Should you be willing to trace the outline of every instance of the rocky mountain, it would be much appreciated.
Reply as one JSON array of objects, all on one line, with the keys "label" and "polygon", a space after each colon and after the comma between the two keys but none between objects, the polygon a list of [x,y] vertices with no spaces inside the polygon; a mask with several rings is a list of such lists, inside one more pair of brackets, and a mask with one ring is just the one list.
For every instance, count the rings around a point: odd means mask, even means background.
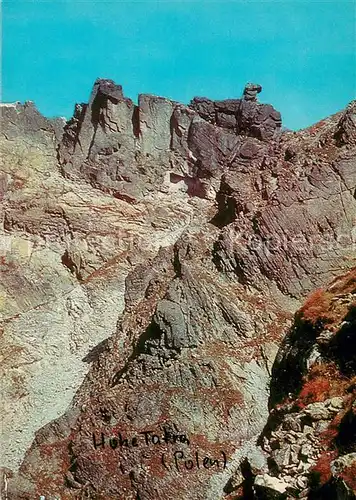
[{"label": "rocky mountain", "polygon": [[299,132],[282,131],[280,112],[256,99],[262,86],[248,83],[242,98],[215,101],[197,96],[188,106],[152,95],[140,95],[137,104],[123,95],[122,87],[109,80],[96,80],[88,103],[78,104],[70,121],[43,118],[32,103],[1,105],[0,170],[1,224],[0,231],[0,275],[2,427],[1,496],[7,499],[52,499],[193,500],[287,498],[354,498],[355,439],[354,404],[355,351],[353,347],[355,292],[356,188],[356,101],[343,111]]},{"label": "rocky mountain", "polygon": [[301,309],[296,313],[293,324],[281,345],[272,370],[269,405],[271,411],[266,425],[259,439],[259,444],[267,454],[268,472],[255,470],[245,464],[245,477],[239,472],[238,477],[243,480],[242,487],[250,488],[250,498],[254,489],[257,498],[307,498],[311,500],[355,498],[356,486],[355,478],[356,464],[356,377],[355,312],[356,272],[355,268],[343,276],[335,279],[328,288],[316,290],[307,300]]}]

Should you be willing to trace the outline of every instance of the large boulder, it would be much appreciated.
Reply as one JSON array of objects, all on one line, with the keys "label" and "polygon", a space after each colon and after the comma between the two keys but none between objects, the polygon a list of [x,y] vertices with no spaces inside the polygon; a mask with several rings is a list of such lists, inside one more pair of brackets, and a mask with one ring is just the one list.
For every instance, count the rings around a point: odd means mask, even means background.
[{"label": "large boulder", "polygon": [[261,104],[257,102],[257,94],[262,91],[261,85],[249,83],[245,87],[242,99],[231,99],[219,101],[213,101],[203,97],[196,97],[190,102],[190,107],[196,111],[202,118],[210,123],[222,128],[234,131],[236,134],[254,137],[263,141],[270,141],[277,137],[281,127],[282,122],[280,113],[274,109],[271,105],[265,104]]}]

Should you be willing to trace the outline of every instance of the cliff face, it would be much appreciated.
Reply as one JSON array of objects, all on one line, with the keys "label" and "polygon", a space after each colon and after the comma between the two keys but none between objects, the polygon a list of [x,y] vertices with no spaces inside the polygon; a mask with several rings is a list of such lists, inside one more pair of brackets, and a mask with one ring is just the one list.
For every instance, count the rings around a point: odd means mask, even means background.
[{"label": "cliff face", "polygon": [[184,181],[193,193],[204,197],[209,191],[211,198],[214,193],[213,188],[218,189],[221,174],[231,155],[236,156],[243,141],[238,139],[241,133],[265,140],[275,137],[281,125],[281,116],[271,106],[259,104],[255,98],[260,86],[252,86],[243,99],[228,100],[215,102],[204,98],[195,98],[188,107],[161,97],[139,94],[138,105],[123,96],[122,87],[109,80],[97,80],[95,84],[88,104],[76,105],[74,116],[65,126],[63,138],[59,147],[59,160],[64,176],[73,179],[83,179],[103,191],[135,203],[150,192],[154,192],[166,181]]},{"label": "cliff face", "polygon": [[[306,294],[355,265],[356,104],[300,133],[281,132],[281,117],[277,111],[256,101],[261,86],[248,84],[242,98],[219,101],[196,97],[188,107],[156,96],[139,95],[138,106],[123,96],[122,88],[109,80],[97,80],[88,104],[77,105],[70,122],[43,119],[31,103],[2,106],[1,155],[2,239],[1,274],[2,354],[4,422],[3,491],[10,498],[50,498],[201,499],[236,498],[244,488],[244,495],[265,495],[269,476],[285,481],[285,469],[272,470],[268,450],[255,445],[269,418],[269,411],[286,396],[299,394],[308,370],[316,370],[304,356],[318,340],[307,330],[292,329],[272,369],[277,350],[292,321],[293,314]],[[303,473],[298,484],[292,477],[287,487],[306,489]],[[341,411],[341,399],[326,404]],[[331,358],[340,347],[327,345]]]},{"label": "cliff face", "polygon": [[292,327],[280,347],[272,372],[270,399],[270,415],[266,426],[259,440],[262,447],[268,454],[268,473],[254,475],[254,486],[258,498],[270,497],[283,499],[290,497],[316,499],[354,499],[356,491],[355,473],[356,467],[356,346],[355,340],[356,330],[355,317],[356,303],[356,269],[333,281],[328,288],[315,291],[297,313]]}]

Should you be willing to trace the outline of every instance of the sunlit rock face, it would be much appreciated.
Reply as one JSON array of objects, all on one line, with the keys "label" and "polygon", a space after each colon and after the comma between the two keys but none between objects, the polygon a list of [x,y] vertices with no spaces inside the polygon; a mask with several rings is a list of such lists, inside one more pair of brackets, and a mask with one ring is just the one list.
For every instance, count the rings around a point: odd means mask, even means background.
[{"label": "sunlit rock face", "polygon": [[[96,80],[88,104],[78,104],[70,121],[44,119],[31,103],[2,106],[0,193],[2,199],[0,309],[2,323],[2,373],[4,450],[2,489],[7,498],[192,499],[244,498],[244,492],[261,498],[268,488],[283,494],[296,484],[268,467],[269,450],[256,445],[274,404],[277,389],[286,390],[274,359],[303,297],[355,264],[356,154],[351,104],[345,111],[300,132],[281,132],[281,115],[271,106],[258,103],[259,84],[247,84],[242,98],[215,101],[196,97],[188,106],[157,96],[140,94],[137,104],[124,97],[122,87],[109,80]],[[293,349],[293,368],[304,377],[304,364]],[[308,354],[308,368],[315,360]]]},{"label": "sunlit rock face", "polygon": [[196,184],[195,195],[208,197],[209,187],[218,189],[221,173],[231,157],[244,141],[243,136],[250,136],[266,141],[276,138],[281,126],[281,115],[271,106],[258,103],[254,94],[256,86],[247,87],[243,99],[232,99],[214,102],[204,98],[195,98],[188,107],[161,97],[144,94],[139,96],[137,105],[130,99],[124,97],[122,87],[109,80],[99,80],[95,82],[89,103],[76,105],[73,117],[65,126],[63,138],[59,146],[59,161],[63,174],[68,178],[85,180],[94,186],[116,197],[132,201],[138,200],[161,187],[168,175],[182,176],[187,184]]}]

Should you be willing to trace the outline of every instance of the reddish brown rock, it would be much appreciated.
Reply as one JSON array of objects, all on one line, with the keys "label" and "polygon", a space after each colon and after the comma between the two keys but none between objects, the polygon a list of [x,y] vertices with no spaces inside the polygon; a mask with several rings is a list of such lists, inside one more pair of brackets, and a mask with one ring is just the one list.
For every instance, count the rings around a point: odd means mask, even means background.
[{"label": "reddish brown rock", "polygon": [[277,480],[284,480],[296,496],[309,499],[342,498],[354,499],[356,491],[353,473],[356,461],[356,424],[355,407],[356,395],[355,388],[356,366],[355,346],[356,272],[355,268],[344,276],[335,279],[327,289],[321,289],[313,293],[296,315],[293,327],[283,341],[275,361],[272,376],[270,403],[271,413],[266,428],[260,438],[263,448],[270,454],[269,471]]}]

